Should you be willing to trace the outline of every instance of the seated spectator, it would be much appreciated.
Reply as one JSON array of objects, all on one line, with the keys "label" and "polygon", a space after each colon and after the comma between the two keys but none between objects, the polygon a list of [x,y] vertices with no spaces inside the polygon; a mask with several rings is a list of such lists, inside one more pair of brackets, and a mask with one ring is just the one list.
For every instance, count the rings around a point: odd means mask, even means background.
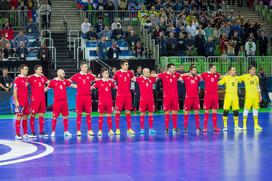
[{"label": "seated spectator", "polygon": [[261,31],[261,35],[259,37],[259,41],[258,39],[259,45],[259,56],[267,56],[268,42],[269,44],[267,36],[265,36],[265,32],[263,31]]},{"label": "seated spectator", "polygon": [[228,56],[235,56],[235,50],[236,42],[232,40],[230,40],[226,42],[225,43],[227,47],[227,52]]},{"label": "seated spectator", "polygon": [[49,61],[49,49],[47,48],[45,43],[43,43],[39,49],[38,54],[38,59],[42,61]]},{"label": "seated spectator", "polygon": [[206,41],[205,43],[205,38],[203,34],[202,35],[202,31],[198,31],[197,35],[195,37],[195,46],[197,50],[197,55],[200,56],[205,56],[205,45]]},{"label": "seated spectator", "polygon": [[26,61],[26,58],[28,54],[28,50],[25,46],[25,43],[21,41],[19,45],[19,47],[17,47],[16,52],[16,57],[19,57],[20,60]]},{"label": "seated spectator", "polygon": [[166,56],[167,54],[167,50],[166,52],[167,46],[167,41],[166,37],[165,37],[163,32],[160,32],[160,36],[156,38],[156,44],[158,44],[160,48],[160,52],[159,50],[160,56]]},{"label": "seated spectator", "polygon": [[118,9],[121,10],[126,10],[128,6],[128,4],[127,0],[119,0],[118,5]]},{"label": "seated spectator", "polygon": [[220,28],[219,29],[220,35],[221,37],[224,32],[228,38],[229,37],[230,29],[229,22],[227,21],[226,20]]},{"label": "seated spectator", "polygon": [[127,29],[127,31],[125,33],[125,39],[128,40],[126,39],[130,36],[131,32],[132,30],[133,32],[133,30],[132,26],[128,26]]},{"label": "seated spectator", "polygon": [[87,33],[90,29],[91,25],[88,21],[88,18],[85,18],[83,23],[81,24],[82,38],[87,39]]},{"label": "seated spectator", "polygon": [[5,48],[6,44],[9,43],[10,43],[8,39],[7,41],[5,34],[3,34],[1,39],[0,42],[0,50]]},{"label": "seated spectator", "polygon": [[51,16],[51,11],[52,11],[51,7],[48,3],[48,0],[45,0],[43,5],[40,7],[40,11],[42,19],[42,28],[46,27],[44,28],[47,28],[45,29],[50,28]]},{"label": "seated spectator", "polygon": [[24,42],[24,44],[26,47],[29,41],[27,36],[25,35],[24,34],[23,30],[20,30],[18,35],[15,37],[13,43],[14,41],[14,46],[17,47],[19,47],[20,43],[20,42]]},{"label": "seated spectator", "polygon": [[186,48],[185,43],[185,35],[182,31],[179,35],[179,37],[177,39],[177,44],[175,52],[176,54],[174,55],[179,56],[185,56],[185,52]]},{"label": "seated spectator", "polygon": [[227,50],[227,44],[228,40],[226,35],[227,34],[223,33],[220,39],[220,50],[222,55],[224,51],[226,54]]},{"label": "seated spectator", "polygon": [[252,39],[250,39],[246,42],[245,47],[246,55],[249,56],[255,56],[256,49],[256,45]]},{"label": "seated spectator", "polygon": [[96,10],[104,10],[104,5],[103,0],[98,0],[97,7],[96,5]]},{"label": "seated spectator", "polygon": [[102,33],[100,32],[104,29],[104,25],[102,17],[99,17],[98,21],[95,26],[96,28],[96,33],[99,33],[97,34]]},{"label": "seated spectator", "polygon": [[7,58],[14,57],[15,52],[13,48],[12,50],[10,43],[8,43],[5,45],[5,49],[4,47],[2,55],[3,60],[7,60],[9,59]]},{"label": "seated spectator", "polygon": [[111,24],[111,28],[112,32],[113,30],[117,29],[117,25],[119,24],[121,28],[121,24],[119,19],[117,18],[115,18],[113,23]]},{"label": "seated spectator", "polygon": [[107,53],[108,59],[111,59],[109,60],[114,59],[119,59],[119,55],[121,52],[121,51],[116,42],[113,42],[111,47],[109,48]]},{"label": "seated spectator", "polygon": [[107,0],[107,1],[104,6],[104,9],[107,10],[115,10],[115,6],[113,2],[111,0]]},{"label": "seated spectator", "polygon": [[235,44],[235,55],[237,56],[240,49],[240,47],[242,44],[242,40],[238,35],[238,31],[236,30],[235,29],[234,34],[231,39]]},{"label": "seated spectator", "polygon": [[117,29],[114,29],[112,33],[112,39],[116,40],[120,40],[121,39],[123,35],[123,30],[122,32],[121,25],[119,24],[117,24]]},{"label": "seated spectator", "polygon": [[6,21],[4,26],[1,30],[1,35],[5,35],[6,39],[10,41],[12,41],[14,38],[14,31],[12,27],[9,23],[9,21]]},{"label": "seated spectator", "polygon": [[189,56],[193,55],[194,47],[194,39],[193,41],[192,36],[189,32],[187,35],[186,41],[185,39],[185,44],[187,52],[188,57]]},{"label": "seated spectator", "polygon": [[105,26],[103,31],[101,33],[101,37],[105,37],[107,39],[105,40],[110,40],[112,35],[111,29],[110,31],[108,26]]},{"label": "seated spectator", "polygon": [[7,68],[3,68],[2,71],[3,75],[2,73],[2,76],[0,76],[0,91],[7,91],[5,92],[11,91],[12,85],[13,80],[11,76],[8,75],[8,70]]},{"label": "seated spectator", "polygon": [[156,26],[155,29],[152,34],[152,38],[155,39],[160,36],[160,27],[158,26]]},{"label": "seated spectator", "polygon": [[102,37],[100,42],[98,42],[97,47],[96,51],[97,50],[98,59],[103,60],[105,60],[107,57],[107,50],[108,46],[106,42],[106,37]]},{"label": "seated spectator", "polygon": [[171,56],[175,55],[175,51],[177,44],[177,40],[174,36],[174,34],[172,31],[169,35],[169,38],[167,40],[167,55]]},{"label": "seated spectator", "polygon": [[141,44],[140,42],[137,42],[133,50],[134,54],[135,57],[138,58],[145,58],[146,52],[144,48]]},{"label": "seated spectator", "polygon": [[26,27],[26,35],[29,36],[33,36],[36,40],[39,36],[39,33],[37,27],[35,23],[33,23],[33,19],[31,18],[30,17],[29,22]]},{"label": "seated spectator", "polygon": [[205,55],[206,57],[211,56],[215,56],[215,47],[216,49],[215,44],[211,35],[208,39],[208,41],[205,45]]},{"label": "seated spectator", "polygon": [[137,42],[141,40],[140,39],[137,35],[135,35],[134,31],[131,31],[130,34],[127,39],[128,46],[130,50],[134,48]]},{"label": "seated spectator", "polygon": [[[254,38],[256,40],[258,40],[258,35],[257,28],[255,26],[254,22],[251,22],[250,26],[245,33],[245,40],[249,39],[248,38]],[[251,37],[250,36],[251,33],[252,35],[253,34],[253,37],[252,36],[251,34],[251,36]]]},{"label": "seated spectator", "polygon": [[189,22],[189,24],[186,28],[186,32],[192,36],[193,38],[196,34],[196,26],[191,23],[193,22]]},{"label": "seated spectator", "polygon": [[98,38],[97,34],[98,33],[94,32],[94,28],[92,27],[90,27],[90,28],[86,35],[88,40],[97,40]]}]

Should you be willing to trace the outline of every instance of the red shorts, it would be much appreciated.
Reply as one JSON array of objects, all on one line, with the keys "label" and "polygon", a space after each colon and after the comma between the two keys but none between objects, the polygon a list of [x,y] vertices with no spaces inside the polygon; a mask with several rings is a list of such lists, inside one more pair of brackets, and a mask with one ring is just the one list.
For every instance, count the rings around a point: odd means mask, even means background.
[{"label": "red shorts", "polygon": [[83,96],[80,95],[79,97],[77,94],[76,101],[76,112],[78,113],[82,113],[84,111],[87,113],[91,113],[92,109],[92,100],[91,96],[88,95],[86,96],[83,95]]},{"label": "red shorts", "polygon": [[44,100],[41,100],[37,101],[32,101],[31,104],[31,112],[32,114],[41,113],[45,113],[46,111],[46,104]]},{"label": "red shorts", "polygon": [[204,98],[204,102],[203,107],[204,110],[214,109],[218,109],[219,108],[218,97],[213,97],[215,98]]},{"label": "red shorts", "polygon": [[29,103],[27,99],[19,99],[18,101],[20,106],[24,108],[23,109],[22,113],[17,113],[18,116],[29,115],[30,114],[29,107]]},{"label": "red shorts", "polygon": [[194,98],[186,97],[185,99],[184,106],[184,110],[186,111],[190,111],[192,107],[193,109],[194,110],[200,110],[200,105],[199,98]]},{"label": "red shorts", "polygon": [[103,113],[112,114],[113,110],[113,105],[111,104],[105,103],[107,104],[103,103],[100,103],[99,101],[98,108],[98,112],[102,114]]},{"label": "red shorts", "polygon": [[67,117],[69,114],[68,108],[68,104],[67,101],[57,101],[59,102],[54,102],[53,107],[53,117],[57,118],[60,114],[61,112],[62,116],[63,116]]},{"label": "red shorts", "polygon": [[163,104],[164,111],[173,111],[171,110],[175,111],[178,111],[179,109],[179,103],[178,98],[164,98],[163,101],[164,106]]},{"label": "red shorts", "polygon": [[117,111],[122,111],[124,107],[124,109],[130,111],[132,108],[132,99],[130,95],[130,97],[118,96],[116,98],[116,104],[115,106]]},{"label": "red shorts", "polygon": [[139,107],[140,112],[146,112],[146,111],[150,112],[154,112],[155,108],[154,104],[154,100],[150,100],[148,101],[144,100],[140,100]]}]

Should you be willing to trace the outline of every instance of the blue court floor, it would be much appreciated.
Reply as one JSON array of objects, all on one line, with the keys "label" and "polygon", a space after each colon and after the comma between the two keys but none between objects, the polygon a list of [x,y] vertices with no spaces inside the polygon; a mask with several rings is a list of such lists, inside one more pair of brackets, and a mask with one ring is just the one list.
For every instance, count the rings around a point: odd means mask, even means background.
[{"label": "blue court floor", "polygon": [[[57,131],[57,135],[55,139],[48,138],[23,141],[14,141],[14,120],[0,119],[0,181],[11,181],[15,180],[26,181],[59,181],[74,180],[78,181],[87,180],[108,181],[106,180],[127,181],[163,181],[172,180],[176,181],[205,180],[222,180],[231,181],[235,180],[244,181],[267,181],[272,180],[272,113],[260,113],[260,124],[263,128],[263,132],[253,131],[253,124],[252,115],[249,116],[248,127],[248,132],[234,132],[232,118],[229,119],[229,131],[225,133],[212,133],[212,120],[209,121],[209,132],[205,134],[196,135],[194,117],[190,115],[189,128],[189,134],[183,135],[183,115],[179,115],[179,127],[182,131],[180,135],[164,135],[164,116],[154,116],[154,127],[157,131],[157,135],[149,136],[147,130],[145,135],[141,136],[139,133],[139,116],[133,116],[132,121],[132,127],[138,133],[134,136],[126,136],[126,124],[123,116],[121,120],[121,129],[122,135],[118,137],[116,136],[111,137],[107,136],[107,125],[105,119],[103,127],[105,134],[101,137],[96,136],[92,138],[86,136],[86,128],[85,119],[83,119],[82,130],[83,135],[80,139],[75,136],[75,118],[70,118],[69,131],[74,134],[72,138],[64,139],[63,134],[63,126],[61,118],[58,120]],[[51,119],[46,119],[45,129],[47,133],[51,133]],[[96,134],[98,130],[98,122],[97,118],[93,118],[93,129]],[[203,115],[201,115],[201,124],[203,127]],[[222,121],[219,121],[219,128],[222,128]],[[242,123],[242,118],[240,114],[240,123]],[[149,121],[145,121],[146,128]],[[219,115],[219,120],[223,117]]]}]

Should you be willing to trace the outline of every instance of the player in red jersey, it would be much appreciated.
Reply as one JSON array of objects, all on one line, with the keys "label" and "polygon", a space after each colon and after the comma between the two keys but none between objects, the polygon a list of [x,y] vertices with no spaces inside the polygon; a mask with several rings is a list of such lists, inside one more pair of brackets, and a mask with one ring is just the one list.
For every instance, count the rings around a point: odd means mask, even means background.
[{"label": "player in red jersey", "polygon": [[137,82],[140,90],[140,101],[139,105],[140,115],[140,129],[141,129],[140,133],[143,134],[144,134],[144,118],[146,111],[148,111],[149,129],[149,134],[155,134],[156,132],[153,128],[153,113],[155,108],[154,101],[153,90],[153,86],[156,81],[156,78],[154,77],[150,77],[150,71],[148,68],[144,68],[143,71],[143,76],[141,76],[133,79]]},{"label": "player in red jersey", "polygon": [[35,117],[38,112],[39,115],[39,133],[40,137],[47,137],[48,135],[43,131],[44,127],[44,114],[46,111],[45,91],[45,84],[49,84],[49,80],[41,73],[43,73],[42,66],[37,64],[34,68],[35,73],[32,75],[28,77],[29,85],[30,83],[31,93],[31,106],[30,125],[32,134],[28,136],[34,138],[38,136],[36,136],[34,127]]},{"label": "player in red jersey", "polygon": [[201,78],[204,80],[205,84],[205,89],[204,102],[203,107],[205,111],[204,118],[204,127],[203,132],[207,132],[207,128],[209,117],[209,110],[212,109],[212,118],[214,129],[215,132],[219,132],[221,131],[217,126],[217,109],[219,108],[218,97],[218,81],[220,77],[220,74],[216,72],[216,67],[214,64],[210,64],[209,67],[209,71],[201,74]]},{"label": "player in red jersey", "polygon": [[92,74],[88,73],[88,66],[86,62],[82,62],[80,65],[81,72],[77,73],[70,78],[71,81],[76,83],[78,88],[77,90],[76,101],[76,109],[77,115],[76,119],[77,125],[77,136],[81,136],[82,135],[80,130],[82,117],[82,112],[85,111],[86,113],[86,119],[88,130],[88,135],[90,136],[94,136],[94,134],[92,130],[91,129],[91,111],[92,105],[91,88],[91,84],[95,79],[95,78]]},{"label": "player in red jersey", "polygon": [[178,88],[177,86],[179,78],[180,80],[181,75],[175,71],[175,64],[169,63],[167,66],[167,72],[162,73],[157,76],[162,80],[163,92],[163,106],[165,113],[165,133],[167,134],[169,131],[169,126],[170,112],[172,112],[173,130],[174,133],[178,133],[181,131],[177,128],[177,124],[178,116],[177,114],[179,109],[178,92]]},{"label": "player in red jersey", "polygon": [[183,82],[185,83],[186,93],[184,105],[184,132],[187,133],[188,131],[188,125],[189,113],[192,107],[193,109],[195,114],[196,128],[197,133],[200,133],[201,129],[200,128],[200,124],[199,113],[200,107],[198,91],[199,91],[199,83],[201,79],[202,78],[198,75],[197,74],[196,68],[195,66],[191,66],[190,69],[190,73],[186,75],[183,75],[182,78]]},{"label": "player in red jersey", "polygon": [[114,75],[113,79],[117,82],[118,90],[117,88],[116,99],[116,106],[115,104],[116,110],[116,134],[119,135],[120,135],[120,130],[119,126],[120,120],[120,114],[123,109],[124,108],[126,112],[126,118],[128,130],[127,131],[128,134],[135,134],[135,133],[131,128],[131,112],[130,112],[132,108],[132,99],[130,90],[131,80],[134,76],[132,72],[129,70],[128,69],[129,65],[127,60],[123,60],[122,62],[121,60],[121,69],[117,71]]},{"label": "player in red jersey", "polygon": [[50,88],[53,89],[54,93],[53,110],[52,129],[51,137],[55,137],[56,125],[57,119],[61,113],[63,117],[64,131],[64,135],[65,137],[69,137],[73,135],[68,131],[68,114],[69,116],[68,105],[66,89],[67,87],[71,87],[76,88],[77,86],[73,84],[69,80],[65,79],[65,73],[63,69],[58,69],[57,72],[57,77],[50,81],[50,82],[46,90]]},{"label": "player in red jersey", "polygon": [[27,120],[29,113],[29,109],[28,90],[28,78],[27,76],[29,68],[24,64],[23,64],[19,66],[20,75],[19,75],[15,78],[14,85],[14,89],[13,94],[15,102],[15,107],[20,110],[22,110],[17,113],[16,114],[16,123],[15,121],[16,134],[15,139],[22,139],[22,137],[20,135],[20,130],[21,118],[23,121],[22,120],[23,132],[23,138],[28,138],[27,129]]},{"label": "player in red jersey", "polygon": [[117,87],[112,80],[109,79],[109,73],[107,69],[102,68],[101,72],[102,78],[102,79],[96,81],[94,85],[93,84],[92,89],[98,89],[98,102],[99,122],[99,130],[97,136],[102,136],[103,115],[105,112],[107,115],[107,119],[109,130],[108,135],[114,135],[114,133],[112,129],[112,120],[111,115],[113,111],[112,95],[111,90],[114,89],[112,88],[117,89]]}]

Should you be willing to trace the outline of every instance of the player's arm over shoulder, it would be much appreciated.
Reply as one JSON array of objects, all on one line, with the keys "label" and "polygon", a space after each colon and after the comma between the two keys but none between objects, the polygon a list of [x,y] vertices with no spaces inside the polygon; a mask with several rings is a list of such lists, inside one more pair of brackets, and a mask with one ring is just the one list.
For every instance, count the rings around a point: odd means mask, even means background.
[{"label": "player's arm over shoulder", "polygon": [[219,80],[218,84],[221,85],[225,84],[228,77],[228,75],[224,75],[226,76],[222,76],[221,80]]}]

